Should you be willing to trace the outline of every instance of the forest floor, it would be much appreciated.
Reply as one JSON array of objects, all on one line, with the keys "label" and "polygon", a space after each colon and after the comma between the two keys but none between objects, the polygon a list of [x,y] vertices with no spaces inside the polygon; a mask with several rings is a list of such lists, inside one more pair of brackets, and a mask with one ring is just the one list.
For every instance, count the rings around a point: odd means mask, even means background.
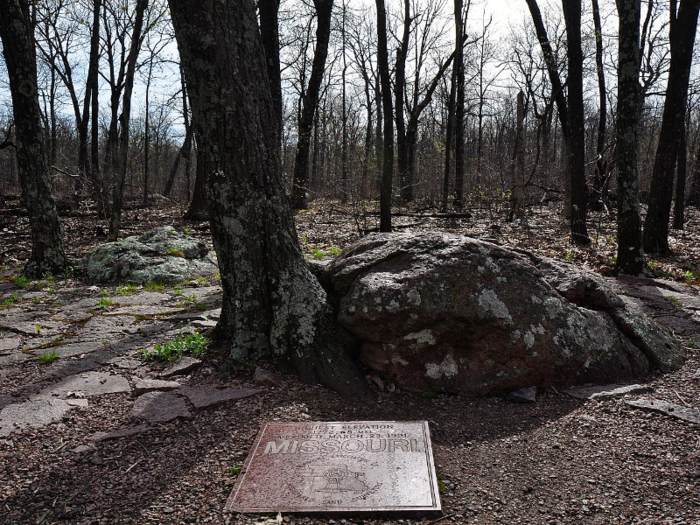
[{"label": "forest floor", "polygon": [[[269,421],[429,420],[437,471],[442,483],[443,517],[282,515],[279,523],[427,525],[437,523],[499,524],[503,523],[600,524],[700,524],[700,425],[630,406],[629,401],[652,398],[700,410],[700,353],[694,344],[699,341],[700,213],[691,209],[685,232],[672,232],[673,255],[650,261],[658,278],[620,282],[626,297],[644,306],[647,312],[675,330],[690,354],[686,366],[673,373],[646,378],[639,392],[584,400],[554,389],[539,392],[536,403],[517,404],[500,397],[480,398],[385,391],[367,376],[379,402],[372,406],[346,401],[323,387],[303,385],[291,376],[277,376],[273,383],[254,382],[251,369],[229,365],[223,348],[212,348],[197,369],[169,377],[183,388],[211,386],[241,393],[230,402],[199,409],[183,400],[183,417],[147,425],[135,412],[137,384],[162,377],[162,367],[138,361],[138,351],[163,342],[190,326],[205,328],[215,323],[221,302],[218,283],[196,282],[156,289],[92,286],[81,281],[79,270],[36,283],[16,278],[29,253],[27,219],[10,210],[0,210],[0,408],[30,402],[71,378],[107,377],[124,381],[122,391],[83,396],[79,391],[66,393],[72,408],[49,425],[4,435],[0,420],[0,525],[86,524],[278,523],[278,517],[232,514],[223,507],[260,426]],[[610,277],[615,249],[615,224],[602,214],[591,214],[591,246],[572,247],[556,208],[530,208],[522,221],[504,223],[505,211],[495,207],[472,210],[473,218],[436,217],[436,209],[413,207],[394,218],[399,231],[441,230],[481,237],[570,261]],[[300,240],[308,257],[330,257],[377,224],[358,213],[359,207],[323,201],[296,216]],[[179,206],[161,206],[128,210],[123,235],[133,235],[167,223],[210,242],[206,224],[183,223]],[[62,218],[66,247],[75,262],[90,248],[104,241],[101,224],[92,215]],[[135,433],[105,440],[105,434],[123,428]],[[56,350],[60,357],[44,363],[39,357]]]}]

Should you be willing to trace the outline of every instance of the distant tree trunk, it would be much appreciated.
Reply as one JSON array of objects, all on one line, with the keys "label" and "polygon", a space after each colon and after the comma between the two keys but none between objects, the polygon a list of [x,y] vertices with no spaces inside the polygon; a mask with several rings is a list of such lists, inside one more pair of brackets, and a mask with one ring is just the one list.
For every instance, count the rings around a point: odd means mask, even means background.
[{"label": "distant tree trunk", "polygon": [[30,278],[39,278],[49,274],[60,274],[68,264],[62,244],[60,226],[54,200],[45,151],[37,84],[37,63],[32,20],[28,0],[0,0],[0,34],[10,86],[15,126],[15,139],[17,150],[17,162],[23,200],[28,212],[32,245],[31,254],[23,273]]},{"label": "distant tree trunk", "polygon": [[525,124],[525,96],[521,89],[517,96],[516,125],[516,133],[514,153],[514,158],[513,181],[514,191],[513,206],[510,218],[523,215],[525,203]]},{"label": "distant tree trunk", "polygon": [[604,159],[604,155],[606,139],[607,101],[607,91],[603,60],[603,37],[598,0],[592,0],[592,5],[596,43],[596,49],[595,58],[598,81],[599,103],[599,119],[597,139],[597,154],[596,169],[593,186],[594,190],[601,201],[605,201],[604,186],[607,170],[607,164]]},{"label": "distant tree trunk", "polygon": [[203,145],[198,142],[197,149],[197,159],[195,181],[192,197],[188,209],[183,217],[184,220],[195,221],[204,221],[209,219],[206,192],[206,183],[207,175],[212,168],[214,161],[207,157],[207,150]]},{"label": "distant tree trunk", "polygon": [[109,206],[99,158],[99,77],[98,72],[100,51],[99,47],[100,29],[100,12],[102,0],[93,0],[93,21],[88,76],[85,89],[92,91],[91,98],[91,167],[90,171],[93,193],[96,203],[98,218],[106,219],[109,214]]},{"label": "distant tree trunk", "polygon": [[[456,74],[455,118],[454,123],[455,145],[455,173],[454,206],[458,210],[462,208],[463,200],[464,176],[465,166],[464,157],[465,135],[465,77],[463,51],[463,34],[464,30],[463,11],[463,0],[455,0],[454,5],[455,11],[454,15],[455,23],[456,45],[454,63]],[[481,121],[482,113],[480,104],[480,112],[479,147],[481,148]],[[481,150],[479,149],[478,159],[480,163]],[[480,174],[480,165],[476,172]]]},{"label": "distant tree trunk", "polygon": [[684,222],[685,194],[687,171],[687,126],[683,120],[682,127],[679,131],[679,147],[676,171],[676,187],[674,211],[672,228],[676,230],[684,230]]},{"label": "distant tree trunk", "polygon": [[695,162],[693,173],[691,177],[691,184],[686,201],[686,204],[696,206],[700,203],[700,139],[697,142],[697,148],[695,156],[696,161]]},{"label": "distant tree trunk", "polygon": [[456,88],[457,78],[457,70],[453,65],[451,80],[447,111],[445,150],[445,156],[443,180],[442,195],[442,200],[441,211],[446,212],[448,208],[449,192],[451,169],[451,163],[453,139],[455,123]]},{"label": "distant tree trunk", "polygon": [[259,0],[260,31],[262,43],[265,52],[267,69],[276,124],[275,129],[279,140],[281,140],[282,130],[282,119],[283,109],[281,85],[280,54],[280,48],[278,24],[278,13],[280,0]]},{"label": "distant tree trunk", "polygon": [[[184,75],[180,67],[181,78],[182,94],[183,119],[185,131],[185,137],[182,145],[178,152],[165,185],[163,192],[163,196],[169,196],[172,190],[178,171],[181,160],[184,159],[187,166],[189,163],[193,141],[193,128],[190,122],[188,105],[187,90]],[[189,185],[187,191],[187,196],[189,201]]]},{"label": "distant tree trunk", "polygon": [[128,60],[123,97],[122,112],[120,117],[121,129],[119,140],[119,149],[117,163],[117,183],[114,193],[109,231],[108,236],[108,241],[116,241],[120,230],[124,188],[128,166],[129,133],[131,114],[131,101],[137,60],[141,43],[141,35],[145,10],[148,5],[148,0],[137,0],[136,9],[136,14]]},{"label": "distant tree trunk", "polygon": [[396,133],[398,164],[398,174],[401,199],[405,202],[412,201],[412,183],[409,179],[410,173],[408,162],[408,147],[406,138],[405,119],[405,107],[404,100],[406,84],[406,61],[409,45],[410,29],[412,21],[410,11],[410,0],[404,0],[404,10],[403,33],[397,52],[396,60],[394,90]]},{"label": "distant tree trunk", "polygon": [[[196,136],[213,164],[207,168],[207,188],[213,242],[218,256],[223,288],[222,311],[216,332],[231,341],[231,357],[251,363],[262,358],[292,367],[303,380],[313,383],[320,382],[348,396],[368,396],[368,390],[364,379],[338,342],[337,327],[325,293],[307,266],[298,243],[289,202],[285,195],[277,136],[269,132],[276,119],[270,94],[265,59],[252,0],[204,1],[169,0],[173,21],[189,90]],[[224,91],[227,97],[216,96]]]},{"label": "distant tree trunk", "polygon": [[568,177],[571,182],[571,196],[572,202],[570,222],[572,241],[577,244],[587,244],[591,242],[588,236],[586,223],[587,215],[587,192],[585,168],[585,141],[583,87],[583,55],[581,41],[581,0],[563,0],[562,4],[566,24],[568,59],[568,77],[567,81],[568,95],[568,117],[567,164]]},{"label": "distant tree trunk", "polygon": [[393,179],[394,157],[393,114],[391,85],[389,72],[385,0],[376,0],[377,12],[377,25],[378,41],[377,58],[380,77],[383,108],[383,140],[382,175],[380,189],[380,232],[392,232],[391,215],[391,203]]},{"label": "distant tree trunk", "polygon": [[316,43],[310,79],[302,101],[302,109],[298,125],[298,140],[295,161],[292,192],[292,205],[294,209],[303,209],[307,207],[307,201],[306,194],[308,189],[309,159],[311,136],[315,113],[317,108],[320,90],[324,75],[331,30],[331,20],[333,0],[313,0],[317,15]]},{"label": "distant tree trunk", "polygon": [[671,18],[670,35],[671,60],[660,134],[651,181],[649,205],[644,224],[643,241],[645,251],[649,253],[670,253],[668,241],[668,229],[673,190],[674,170],[679,150],[678,131],[684,123],[688,88],[698,16],[700,8],[700,0],[682,0],[676,12],[677,0],[671,0],[670,14]]},{"label": "distant tree trunk", "polygon": [[639,81],[639,48],[641,0],[617,0],[619,20],[618,98],[616,136],[616,156],[617,174],[618,246],[616,268],[621,274],[640,275],[645,271],[645,261],[641,235],[641,220],[638,190],[638,146],[637,141],[641,99],[641,87]]}]

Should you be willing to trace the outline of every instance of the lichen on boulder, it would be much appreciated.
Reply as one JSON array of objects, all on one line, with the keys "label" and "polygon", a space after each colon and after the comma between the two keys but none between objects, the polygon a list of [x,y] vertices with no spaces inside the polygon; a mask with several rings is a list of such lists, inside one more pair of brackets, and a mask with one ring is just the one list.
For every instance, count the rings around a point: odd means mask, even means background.
[{"label": "lichen on boulder", "polygon": [[680,367],[685,356],[670,332],[626,305],[604,278],[567,264],[463,236],[440,233],[415,234],[378,234],[363,239],[340,254],[329,270],[334,292],[339,295],[339,323],[361,341],[360,359],[373,370],[408,390],[490,395],[532,386],[541,387],[628,381],[647,374],[652,370],[668,371]]},{"label": "lichen on boulder", "polygon": [[209,277],[218,272],[218,265],[209,255],[209,250],[205,244],[192,237],[178,232],[171,225],[149,231],[139,236],[127,237],[121,241],[106,243],[92,250],[81,262],[90,281],[100,283],[124,282],[140,284],[150,282],[172,284],[201,276]]}]

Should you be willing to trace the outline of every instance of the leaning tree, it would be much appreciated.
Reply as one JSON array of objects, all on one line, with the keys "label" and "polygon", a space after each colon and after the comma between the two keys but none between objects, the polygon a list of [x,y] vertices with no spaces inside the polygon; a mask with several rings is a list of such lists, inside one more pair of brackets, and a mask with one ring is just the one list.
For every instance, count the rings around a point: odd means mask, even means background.
[{"label": "leaning tree", "polygon": [[212,235],[219,263],[223,290],[222,313],[215,334],[231,342],[231,357],[244,361],[267,359],[292,368],[305,381],[322,383],[348,396],[367,396],[369,388],[340,343],[333,314],[324,291],[305,263],[297,238],[289,202],[284,191],[274,108],[254,0],[205,0],[201,2],[169,0],[176,35],[191,101],[195,133],[210,162],[206,183]]},{"label": "leaning tree", "polygon": [[17,150],[17,161],[23,200],[28,212],[31,234],[32,252],[23,272],[29,277],[41,277],[47,274],[61,273],[68,265],[62,243],[59,224],[45,152],[37,85],[37,67],[33,19],[30,12],[30,0],[0,0],[0,34],[9,79],[15,125],[15,139]]}]

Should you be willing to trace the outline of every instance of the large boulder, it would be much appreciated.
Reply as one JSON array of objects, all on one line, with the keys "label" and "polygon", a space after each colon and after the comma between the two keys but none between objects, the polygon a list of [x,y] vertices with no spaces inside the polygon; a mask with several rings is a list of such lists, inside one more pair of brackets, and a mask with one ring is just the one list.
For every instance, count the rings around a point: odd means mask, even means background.
[{"label": "large boulder", "polygon": [[494,394],[531,386],[539,387],[628,381],[647,374],[652,369],[667,371],[680,367],[685,357],[680,346],[667,330],[625,304],[604,278],[564,263],[467,237],[440,233],[417,234],[382,234],[366,237],[342,253],[329,269],[333,290],[339,297],[339,323],[361,340],[360,358],[365,364],[402,387],[414,391],[456,392],[470,394]]},{"label": "large boulder", "polygon": [[89,280],[100,283],[123,282],[136,284],[151,282],[173,284],[201,276],[209,277],[218,272],[218,264],[208,255],[209,251],[205,244],[192,237],[178,232],[173,227],[167,226],[149,231],[139,236],[127,237],[121,241],[106,243],[94,249],[81,261]]}]

